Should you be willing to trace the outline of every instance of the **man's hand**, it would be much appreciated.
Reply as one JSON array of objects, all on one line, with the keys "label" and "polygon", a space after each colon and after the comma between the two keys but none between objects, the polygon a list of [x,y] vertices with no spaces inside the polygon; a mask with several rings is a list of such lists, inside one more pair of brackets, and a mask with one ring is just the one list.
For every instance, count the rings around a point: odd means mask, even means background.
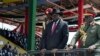
[{"label": "man's hand", "polygon": [[59,49],[53,49],[52,52],[54,53]]},{"label": "man's hand", "polygon": [[72,45],[68,45],[68,49],[70,50],[74,48],[74,46]]},{"label": "man's hand", "polygon": [[66,50],[70,50],[74,48],[73,47],[72,45],[68,45],[66,49]]},{"label": "man's hand", "polygon": [[46,50],[47,49],[41,49],[40,51],[41,55],[44,55]]},{"label": "man's hand", "polygon": [[88,47],[90,50],[93,50],[97,47],[94,45],[92,45]]},{"label": "man's hand", "polygon": [[88,50],[89,52],[93,52],[96,47],[95,45],[92,45],[88,47]]},{"label": "man's hand", "polygon": [[69,46],[70,49],[73,49],[73,46]]}]

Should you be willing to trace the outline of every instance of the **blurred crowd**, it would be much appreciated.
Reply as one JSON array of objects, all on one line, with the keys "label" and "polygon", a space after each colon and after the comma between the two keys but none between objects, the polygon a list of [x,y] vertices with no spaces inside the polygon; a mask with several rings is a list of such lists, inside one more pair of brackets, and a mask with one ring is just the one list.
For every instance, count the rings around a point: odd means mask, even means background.
[{"label": "blurred crowd", "polygon": [[[12,31],[5,29],[0,29],[0,35],[14,43],[23,48],[26,50],[27,50],[27,36],[24,35],[24,34]],[[9,42],[6,44],[1,48],[0,49],[0,56],[26,56],[27,54],[26,53],[24,54],[18,53],[18,49],[17,48],[12,46],[12,45],[9,44]],[[35,37],[36,41],[35,43],[36,47],[35,45],[35,50],[39,50],[40,40],[42,36],[42,27],[40,30],[40,27],[36,27]]]},{"label": "blurred crowd", "polygon": [[39,50],[40,48],[39,49],[41,37],[40,36],[36,34],[35,36],[36,40],[35,45],[35,50]]},{"label": "blurred crowd", "polygon": [[17,47],[14,47],[9,44],[9,42],[3,46],[0,50],[0,56],[27,56],[27,54],[25,53],[23,54],[18,52]]},{"label": "blurred crowd", "polygon": [[4,29],[0,29],[0,35],[3,36],[14,43],[25,49],[27,48],[27,37],[23,34],[16,32],[11,31]]}]

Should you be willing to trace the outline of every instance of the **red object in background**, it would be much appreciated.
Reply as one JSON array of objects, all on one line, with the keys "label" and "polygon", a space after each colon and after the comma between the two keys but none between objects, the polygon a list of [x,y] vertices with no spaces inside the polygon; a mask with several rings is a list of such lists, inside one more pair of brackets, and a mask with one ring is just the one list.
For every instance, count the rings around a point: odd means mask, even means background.
[{"label": "red object in background", "polygon": [[48,15],[48,14],[53,12],[53,9],[51,8],[47,8],[45,12],[46,15]]},{"label": "red object in background", "polygon": [[70,26],[69,29],[70,32],[76,32],[78,28],[78,25],[72,25],[74,26]]},{"label": "red object in background", "polygon": [[64,11],[63,14],[68,16],[72,16],[75,15],[71,12],[68,12]]},{"label": "red object in background", "polygon": [[29,24],[28,18],[29,14],[28,16],[28,8],[26,6],[25,11],[25,15],[24,13],[25,19],[25,29],[23,30],[26,32],[24,32],[26,36],[28,33],[28,24],[29,26],[28,22]]},{"label": "red object in background", "polygon": [[[79,0],[78,3],[78,15],[79,13],[78,18],[78,28],[80,28],[80,27],[83,23],[83,10],[84,0]],[[81,44],[82,44],[80,38],[78,41],[78,48],[80,48]]]}]

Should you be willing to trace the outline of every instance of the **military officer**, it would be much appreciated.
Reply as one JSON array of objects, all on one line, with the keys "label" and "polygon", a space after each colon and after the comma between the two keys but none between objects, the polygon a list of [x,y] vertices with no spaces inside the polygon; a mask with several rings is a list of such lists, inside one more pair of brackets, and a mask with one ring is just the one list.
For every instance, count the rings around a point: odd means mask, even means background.
[{"label": "military officer", "polygon": [[88,15],[85,15],[84,19],[84,23],[80,28],[72,39],[70,44],[69,47],[70,49],[74,49],[73,48],[78,40],[79,39],[81,39],[81,43],[80,48],[89,48],[89,50],[93,50],[100,47],[100,25],[96,23],[95,24],[94,17],[90,14],[86,14]]}]

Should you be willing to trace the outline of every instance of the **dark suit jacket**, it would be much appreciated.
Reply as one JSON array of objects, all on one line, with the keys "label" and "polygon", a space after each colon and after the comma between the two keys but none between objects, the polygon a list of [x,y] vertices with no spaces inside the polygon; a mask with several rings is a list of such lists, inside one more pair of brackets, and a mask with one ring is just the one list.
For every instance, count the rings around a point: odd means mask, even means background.
[{"label": "dark suit jacket", "polygon": [[68,39],[69,31],[68,30],[68,26],[67,22],[63,21],[64,20],[59,19],[59,21],[55,30],[52,34],[51,31],[51,30],[53,22],[48,23],[44,32],[42,38],[40,45],[40,49],[46,48],[44,49],[50,50],[55,48],[59,49],[63,49],[67,43]]}]

